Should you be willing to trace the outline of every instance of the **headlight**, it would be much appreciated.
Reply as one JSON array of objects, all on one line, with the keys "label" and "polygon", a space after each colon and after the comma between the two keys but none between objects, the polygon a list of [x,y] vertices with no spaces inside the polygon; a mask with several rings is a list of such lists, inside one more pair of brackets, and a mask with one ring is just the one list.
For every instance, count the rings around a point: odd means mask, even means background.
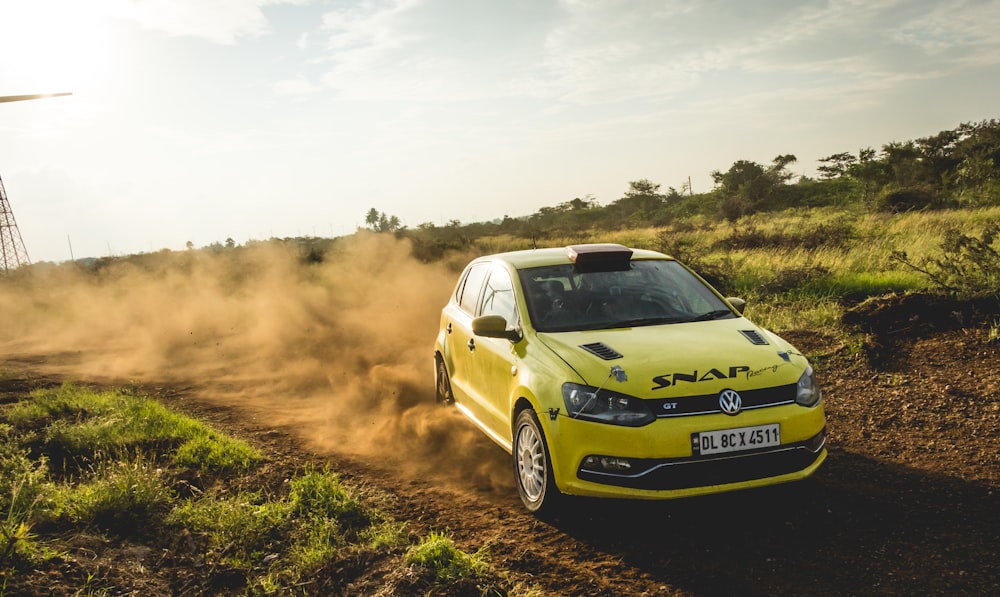
[{"label": "headlight", "polygon": [[591,421],[625,426],[638,427],[648,424],[656,419],[643,400],[608,390],[566,382],[562,388],[564,402],[570,417]]},{"label": "headlight", "polygon": [[804,406],[811,407],[818,403],[822,397],[822,391],[817,383],[815,374],[811,366],[807,366],[806,370],[804,371],[797,384],[796,403]]}]

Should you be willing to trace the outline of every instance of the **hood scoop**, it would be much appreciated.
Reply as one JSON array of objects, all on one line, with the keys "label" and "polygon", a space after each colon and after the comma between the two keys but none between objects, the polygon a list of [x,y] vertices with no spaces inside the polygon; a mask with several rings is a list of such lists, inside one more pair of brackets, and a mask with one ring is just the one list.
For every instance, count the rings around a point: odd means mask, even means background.
[{"label": "hood scoop", "polygon": [[598,342],[581,345],[579,347],[605,360],[613,360],[623,358],[623,355],[602,342]]},{"label": "hood scoop", "polygon": [[762,335],[759,331],[755,330],[740,330],[740,333],[746,337],[752,344],[757,345],[768,345],[769,343]]}]

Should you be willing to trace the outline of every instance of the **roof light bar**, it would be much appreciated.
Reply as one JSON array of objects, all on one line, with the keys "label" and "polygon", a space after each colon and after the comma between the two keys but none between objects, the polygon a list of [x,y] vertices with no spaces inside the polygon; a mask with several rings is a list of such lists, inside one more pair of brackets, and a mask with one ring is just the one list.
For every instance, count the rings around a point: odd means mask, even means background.
[{"label": "roof light bar", "polygon": [[611,243],[575,245],[566,246],[566,254],[575,267],[576,272],[584,273],[618,271],[628,271],[630,267],[630,262],[633,251],[623,245]]}]

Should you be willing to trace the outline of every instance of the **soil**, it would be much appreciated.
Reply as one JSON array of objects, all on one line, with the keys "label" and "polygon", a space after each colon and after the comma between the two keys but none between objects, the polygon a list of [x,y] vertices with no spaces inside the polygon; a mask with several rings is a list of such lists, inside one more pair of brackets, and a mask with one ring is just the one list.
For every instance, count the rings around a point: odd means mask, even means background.
[{"label": "soil", "polygon": [[[817,474],[805,482],[757,490],[666,502],[575,499],[560,517],[543,522],[524,511],[514,490],[478,486],[459,474],[409,475],[403,467],[336,454],[312,454],[295,429],[274,428],[233,408],[214,405],[191,386],[160,387],[156,394],[171,406],[260,445],[270,456],[270,475],[278,478],[312,460],[326,460],[349,481],[385,496],[381,505],[419,537],[432,529],[446,529],[460,547],[472,552],[487,544],[490,561],[519,585],[555,595],[995,595],[1000,593],[1000,344],[995,334],[996,316],[957,315],[939,307],[919,311],[902,298],[858,305],[845,320],[865,339],[856,346],[819,333],[793,332],[783,335],[811,358],[824,383],[830,457]],[[173,550],[81,537],[79,552],[118,594],[210,594],[218,591],[184,552],[182,537]],[[361,569],[331,569],[329,574],[350,574],[353,579],[344,594],[418,594],[427,589],[391,579],[402,572],[376,563]],[[60,381],[45,375],[45,359],[0,362],[0,369],[22,372],[0,382],[0,404],[14,399],[32,386]],[[54,595],[65,585],[69,594],[83,586],[78,570],[39,570]],[[481,439],[496,468],[509,467],[507,455]],[[877,312],[879,325],[867,324]]]}]

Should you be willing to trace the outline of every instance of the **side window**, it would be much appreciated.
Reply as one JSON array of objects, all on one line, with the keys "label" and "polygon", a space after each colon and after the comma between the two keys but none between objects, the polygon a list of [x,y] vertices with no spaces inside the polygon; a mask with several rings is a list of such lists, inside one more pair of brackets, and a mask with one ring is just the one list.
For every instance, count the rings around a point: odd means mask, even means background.
[{"label": "side window", "polygon": [[516,306],[511,278],[505,270],[498,267],[493,269],[486,285],[483,301],[482,315],[500,315],[512,326],[517,324]]},{"label": "side window", "polygon": [[456,297],[461,308],[469,314],[475,316],[477,303],[483,283],[489,268],[487,263],[482,263],[471,267],[467,274],[457,297]]}]

